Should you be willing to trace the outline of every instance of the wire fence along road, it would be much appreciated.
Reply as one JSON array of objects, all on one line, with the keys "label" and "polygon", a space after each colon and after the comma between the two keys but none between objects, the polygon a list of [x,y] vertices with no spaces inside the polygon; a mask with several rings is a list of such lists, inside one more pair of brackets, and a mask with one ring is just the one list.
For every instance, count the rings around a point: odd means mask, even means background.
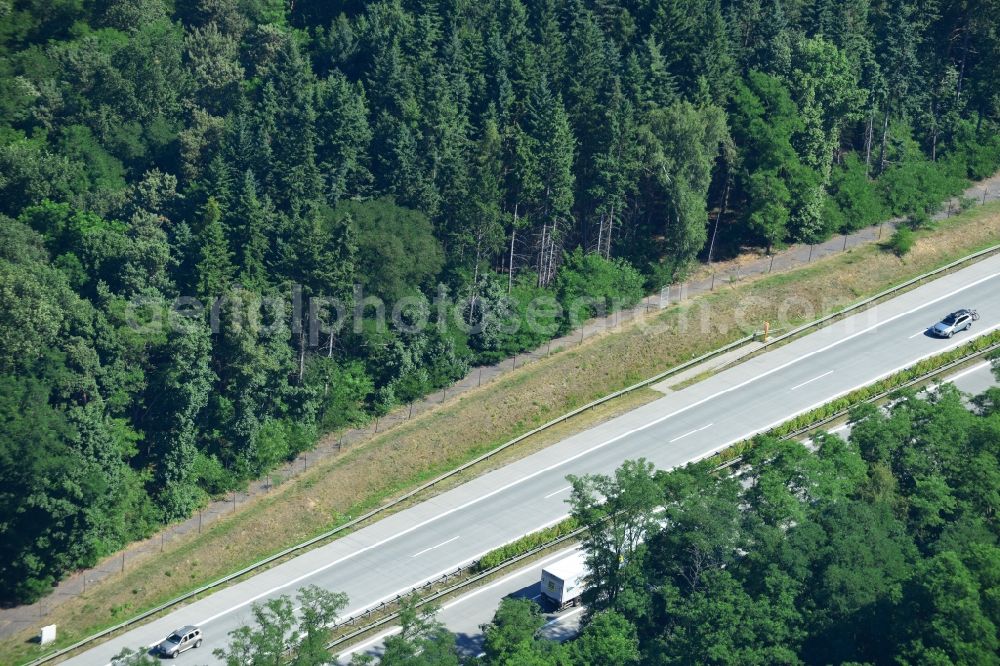
[{"label": "wire fence along road", "polygon": [[[892,232],[894,221],[888,221],[883,224],[833,238],[821,244],[792,246],[783,251],[741,265],[729,266],[705,278],[666,288],[658,294],[647,296],[635,307],[590,320],[566,336],[552,340],[535,350],[518,354],[494,365],[474,368],[462,379],[454,384],[409,405],[398,408],[364,428],[350,429],[336,436],[324,438],[317,447],[286,463],[266,477],[251,482],[244,491],[238,491],[211,502],[202,510],[187,520],[169,526],[150,538],[133,544],[90,569],[76,573],[60,582],[49,596],[33,604],[0,610],[0,639],[7,638],[23,630],[48,624],[46,618],[52,609],[68,600],[86,593],[88,588],[110,577],[119,575],[138,563],[184,541],[187,537],[201,532],[255,498],[267,495],[275,485],[301,474],[317,463],[440,405],[533,361],[543,358],[557,350],[580,345],[593,336],[618,327],[630,320],[678,301],[699,295],[752,276],[791,269],[825,257],[878,241]],[[1000,173],[967,189],[964,195],[980,204],[1000,199]],[[948,217],[959,209],[958,199],[948,202],[935,219]],[[739,346],[734,344],[695,360],[702,360],[719,352]]]}]

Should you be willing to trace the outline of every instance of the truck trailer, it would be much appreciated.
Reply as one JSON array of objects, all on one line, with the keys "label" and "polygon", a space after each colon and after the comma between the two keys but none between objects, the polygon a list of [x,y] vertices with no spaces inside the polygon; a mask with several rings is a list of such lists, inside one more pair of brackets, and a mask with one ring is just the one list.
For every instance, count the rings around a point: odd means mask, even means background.
[{"label": "truck trailer", "polygon": [[543,568],[541,574],[541,588],[542,598],[557,610],[563,609],[569,606],[576,606],[579,602],[580,596],[584,588],[587,571],[584,552],[578,551]]}]

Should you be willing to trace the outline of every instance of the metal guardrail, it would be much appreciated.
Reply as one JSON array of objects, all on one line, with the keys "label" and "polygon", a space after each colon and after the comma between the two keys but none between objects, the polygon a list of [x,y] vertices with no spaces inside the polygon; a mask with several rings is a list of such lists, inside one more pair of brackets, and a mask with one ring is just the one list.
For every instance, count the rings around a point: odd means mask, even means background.
[{"label": "metal guardrail", "polygon": [[[925,382],[973,359],[985,356],[995,351],[1000,351],[1000,342],[979,350],[974,350],[969,353],[896,386],[869,397],[833,414],[816,420],[780,438],[786,440],[800,437],[846,415],[858,404],[877,402],[900,390]],[[473,576],[423,598],[415,600],[414,607],[418,608],[471,586],[483,579],[510,568],[526,559],[576,537],[587,531],[587,527],[580,527]],[[370,618],[383,610],[424,589],[429,589],[441,582],[477,567],[477,561],[422,585],[413,587],[409,592],[396,596],[392,601],[385,601],[374,607],[334,625],[331,630],[350,626],[363,619]],[[335,639],[326,644],[328,650],[375,630],[399,618],[400,611],[396,610]],[[743,462],[741,455],[713,468],[714,473]]]},{"label": "metal guardrail", "polygon": [[[533,556],[580,536],[588,529],[581,527],[529,550],[489,569],[479,572],[467,579],[443,589],[439,590],[424,598],[418,599],[414,602],[414,607],[418,608],[450,595],[509,568]],[[333,640],[326,645],[327,649],[332,649],[396,620],[400,615],[400,611],[396,610]],[[428,583],[421,586],[415,587],[408,593],[398,596],[391,602],[384,602],[377,607],[338,623],[331,628],[332,631],[352,624],[364,617],[370,617],[381,609],[423,589],[429,589],[434,583]],[[460,573],[474,569],[479,564],[476,562],[458,569],[446,577],[452,577]]]},{"label": "metal guardrail", "polygon": [[[932,369],[897,386],[892,387],[859,401],[832,414],[815,420],[810,423],[784,435],[780,436],[781,440],[795,439],[807,434],[848,415],[853,408],[861,404],[874,403],[884,399],[899,391],[928,381],[976,358],[982,357],[1000,350],[1000,341],[980,350],[974,350],[937,368]],[[743,456],[739,455],[713,468],[713,473],[739,464],[742,460]],[[766,435],[766,432],[758,434]]]},{"label": "metal guardrail", "polygon": [[[858,402],[854,406],[859,404],[876,402],[886,398],[899,391],[927,381],[973,359],[984,356],[1000,349],[1000,341],[980,350],[974,351],[894,387],[885,390]],[[799,437],[847,415],[852,410],[853,406],[839,410],[833,414],[815,421],[783,436],[782,439],[790,439]]]},{"label": "metal guardrail", "polygon": [[888,296],[896,294],[930,278],[943,274],[963,264],[968,263],[1000,251],[1000,243],[960,258],[943,266],[910,279],[872,296],[845,307],[840,310],[799,326],[769,341],[764,342],[764,348],[784,341],[805,331],[822,325],[839,317],[862,309]]},{"label": "metal guardrail", "polygon": [[[629,386],[592,401],[526,432],[463,464],[428,481],[414,489],[339,526],[260,560],[241,569],[186,593],[47,655],[39,657],[23,666],[38,666],[151,617],[163,611],[230,582],[287,556],[315,545],[405,502],[420,493],[472,467],[493,457],[520,442],[595,407],[684,371],[705,361],[755,341],[757,337],[756,332]],[[963,257],[943,266],[906,281],[840,310],[805,324],[763,343],[763,349],[787,340],[810,329],[816,328],[836,318],[864,308],[881,299],[966,263],[985,257],[1000,250],[1000,243]]]}]

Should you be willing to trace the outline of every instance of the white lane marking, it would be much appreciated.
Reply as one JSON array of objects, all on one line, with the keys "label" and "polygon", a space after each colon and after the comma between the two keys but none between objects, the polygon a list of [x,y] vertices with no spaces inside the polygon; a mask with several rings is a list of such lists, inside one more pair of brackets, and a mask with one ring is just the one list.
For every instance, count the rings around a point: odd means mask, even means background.
[{"label": "white lane marking", "polygon": [[925,328],[910,336],[909,336],[908,340],[925,334],[929,329],[930,328]]},{"label": "white lane marking", "polygon": [[[446,574],[451,573],[458,567],[465,566],[480,559],[488,553],[516,541],[525,535],[521,534],[513,537],[502,543],[480,552],[458,563],[428,576],[414,584],[406,586],[368,603],[359,606],[343,613],[343,617],[352,617],[365,610],[374,607],[387,600],[394,599],[419,587],[430,581],[439,579]],[[570,517],[570,513],[565,513],[528,531],[540,531],[559,523]]]},{"label": "white lane marking", "polygon": [[[824,347],[802,355],[733,386],[729,387],[638,427],[631,429],[546,467],[542,468],[460,505],[438,514],[374,543],[321,566],[309,572],[253,596],[198,623],[204,625],[262,598],[300,582],[347,560],[399,538],[428,524],[471,506],[542,474],[547,473],[627,437],[655,426],[679,414],[699,406],[726,393],[734,391],[812,356],[821,353],[901,317],[911,314],[979,284],[996,278],[1000,273],[994,273],[975,281],[964,285],[953,291],[926,302],[914,309],[902,312],[850,335],[842,337]],[[746,437],[742,437],[708,451],[690,462],[696,462],[712,455]],[[791,415],[757,432],[763,432],[796,415]],[[984,330],[980,335],[986,334],[1000,325]],[[816,404],[817,407],[844,393]],[[923,358],[939,353],[940,349],[927,355]],[[895,370],[879,378],[899,371]],[[901,369],[915,363],[912,361]],[[960,340],[954,346],[964,343]]]},{"label": "white lane marking", "polygon": [[587,609],[582,606],[560,616],[556,617],[545,624],[542,628],[546,628],[554,624],[559,623],[583,612]]},{"label": "white lane marking", "polygon": [[715,424],[711,423],[705,426],[690,431],[673,439],[669,440],[669,443],[673,443],[691,435],[706,429]]},{"label": "white lane marking", "polygon": [[422,550],[418,552],[411,556],[411,558],[414,558],[433,550],[439,548],[460,538],[460,536],[456,536],[446,541],[431,547]]},{"label": "white lane marking", "polygon": [[806,385],[823,378],[833,373],[835,371],[831,370],[830,371],[799,384],[791,388],[790,391],[794,391]]},{"label": "white lane marking", "polygon": [[[455,606],[470,600],[482,593],[507,583],[512,579],[527,573],[525,568],[506,575],[488,585],[477,588],[441,606],[438,612],[438,616],[445,611]],[[353,646],[348,650],[337,654],[339,659],[361,651],[400,631],[400,627],[396,626],[362,643]],[[570,553],[580,549],[574,548],[565,551],[561,551],[533,563],[530,569],[541,568],[566,556]],[[541,597],[540,593],[531,600],[535,600]]]},{"label": "white lane marking", "polygon": [[562,488],[551,493],[545,496],[544,499],[548,499],[554,496],[562,493],[572,488],[572,486],[567,486],[563,488]]},{"label": "white lane marking", "polygon": [[[886,377],[893,375],[914,365],[923,360],[958,347],[970,340],[962,340],[912,360],[905,364],[860,384],[837,393],[800,411],[788,415],[762,428],[751,431],[716,447],[682,464],[691,464],[699,462],[714,455],[738,442],[745,440],[757,434],[766,432],[771,429],[802,414],[809,412],[855,390],[877,382]],[[1000,323],[983,330],[980,337],[1000,328]]]},{"label": "white lane marking", "polygon": [[951,383],[967,375],[980,370],[989,366],[993,363],[990,361],[985,361],[985,362],[978,364],[967,369],[956,375],[944,378],[945,382]]}]

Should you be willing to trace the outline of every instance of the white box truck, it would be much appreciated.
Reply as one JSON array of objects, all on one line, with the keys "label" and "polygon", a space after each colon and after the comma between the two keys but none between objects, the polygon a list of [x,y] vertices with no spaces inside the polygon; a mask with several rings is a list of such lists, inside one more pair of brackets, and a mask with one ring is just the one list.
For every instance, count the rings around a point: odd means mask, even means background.
[{"label": "white box truck", "polygon": [[542,598],[558,610],[571,606],[577,605],[584,587],[587,570],[585,560],[586,556],[584,552],[579,551],[559,560],[543,568],[541,574],[541,588]]}]

